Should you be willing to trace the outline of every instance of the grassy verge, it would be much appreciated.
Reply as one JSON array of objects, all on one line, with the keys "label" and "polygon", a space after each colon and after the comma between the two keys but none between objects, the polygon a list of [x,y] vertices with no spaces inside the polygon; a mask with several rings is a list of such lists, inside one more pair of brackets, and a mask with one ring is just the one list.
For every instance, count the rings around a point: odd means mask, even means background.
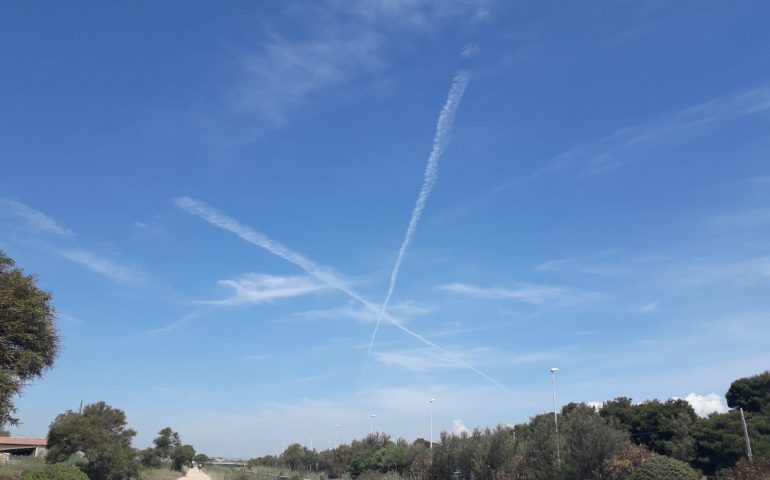
[{"label": "grassy verge", "polygon": [[43,458],[29,457],[23,457],[21,458],[12,458],[8,463],[0,464],[0,480],[19,480],[24,476],[44,468],[46,464]]},{"label": "grassy verge", "polygon": [[141,480],[176,480],[184,475],[182,472],[165,469],[162,468],[158,469],[151,469],[142,469],[140,472],[140,476]]}]

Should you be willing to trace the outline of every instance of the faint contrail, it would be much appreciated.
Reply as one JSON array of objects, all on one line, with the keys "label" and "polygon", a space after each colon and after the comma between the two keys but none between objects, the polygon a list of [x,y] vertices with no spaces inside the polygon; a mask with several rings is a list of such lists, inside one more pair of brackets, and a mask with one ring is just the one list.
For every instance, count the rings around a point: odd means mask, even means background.
[{"label": "faint contrail", "polygon": [[390,284],[384,301],[379,312],[365,361],[366,366],[373,348],[381,321],[385,314],[396,285],[397,280],[406,250],[411,242],[424,209],[427,200],[436,182],[439,168],[439,159],[447,147],[450,139],[456,111],[470,79],[470,71],[459,71],[455,75],[445,103],[438,118],[433,144],[424,173],[424,180],[409,222],[405,237],[402,243],[390,277]]},{"label": "faint contrail", "polygon": [[[265,235],[223,214],[207,204],[188,197],[179,197],[174,199],[177,206],[217,227],[233,233],[242,239],[254,245],[264,249],[296,265],[314,277],[331,287],[344,293],[360,303],[373,312],[380,313],[380,308],[360,295],[335,275],[330,268],[317,264],[303,255],[271,239]],[[509,391],[505,386],[472,365],[458,358],[428,339],[406,327],[397,319],[386,313],[382,316],[399,329],[440,352],[457,364],[471,370],[502,389]]]}]

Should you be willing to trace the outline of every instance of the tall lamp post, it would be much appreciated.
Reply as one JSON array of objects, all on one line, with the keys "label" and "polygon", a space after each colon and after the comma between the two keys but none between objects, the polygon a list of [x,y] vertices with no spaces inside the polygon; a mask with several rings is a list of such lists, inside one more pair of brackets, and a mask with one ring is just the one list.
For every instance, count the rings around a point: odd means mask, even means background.
[{"label": "tall lamp post", "polygon": [[552,388],[553,402],[554,420],[555,426],[556,448],[556,456],[557,466],[561,465],[560,464],[560,451],[559,442],[558,419],[556,401],[556,374],[559,368],[551,368],[550,371],[552,374]]},{"label": "tall lamp post", "polygon": [[432,451],[433,443],[433,411],[432,407],[435,400],[435,399],[431,398],[429,401],[430,413],[430,448]]},{"label": "tall lamp post", "polygon": [[340,425],[336,423],[335,428],[335,433],[334,448],[336,449],[338,446],[338,433]]},{"label": "tall lamp post", "polygon": [[312,452],[313,448],[314,438],[315,433],[313,430],[311,433],[310,449]]},{"label": "tall lamp post", "polygon": [[376,416],[375,414],[371,414],[370,419],[370,435],[373,434],[373,425],[374,419]]}]

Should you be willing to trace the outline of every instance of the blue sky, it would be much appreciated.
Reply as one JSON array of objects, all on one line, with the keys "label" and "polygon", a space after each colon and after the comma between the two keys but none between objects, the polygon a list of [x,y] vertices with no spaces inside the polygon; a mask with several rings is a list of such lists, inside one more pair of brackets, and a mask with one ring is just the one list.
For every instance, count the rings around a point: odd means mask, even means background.
[{"label": "blue sky", "polygon": [[[167,424],[208,454],[249,457],[276,452],[293,440],[325,449],[338,423],[340,442],[367,434],[372,413],[376,428],[410,439],[428,436],[428,399],[433,398],[436,431],[518,422],[550,408],[550,367],[559,366],[559,401],[602,401],[622,394],[640,400],[689,396],[700,412],[724,408],[711,394],[721,397],[733,379],[765,370],[770,363],[770,236],[770,39],[768,2],[502,2],[490,0],[327,0],[318,2],[209,2],[55,3],[2,2],[0,18],[2,85],[0,91],[0,247],[53,293],[65,346],[56,367],[19,399],[20,435],[43,436],[56,413],[101,399],[125,410],[143,448]],[[367,364],[367,352],[411,218],[414,227]],[[424,211],[413,214],[422,187]]]}]

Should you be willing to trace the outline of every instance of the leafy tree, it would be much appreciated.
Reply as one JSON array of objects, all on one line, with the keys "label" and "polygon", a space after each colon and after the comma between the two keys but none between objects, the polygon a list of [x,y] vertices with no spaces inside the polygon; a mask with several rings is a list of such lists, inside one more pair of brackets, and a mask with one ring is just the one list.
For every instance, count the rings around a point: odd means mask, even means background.
[{"label": "leafy tree", "polygon": [[[194,460],[196,463],[201,464],[207,464],[210,462],[210,458],[205,454],[201,453],[195,455]],[[275,458],[271,456],[270,456],[268,457]]]},{"label": "leafy tree", "polygon": [[52,367],[60,348],[60,338],[54,324],[55,310],[51,303],[52,294],[38,288],[36,278],[23,273],[21,269],[16,268],[13,260],[0,250],[0,428],[6,424],[17,425],[19,420],[12,415],[16,412],[14,397],[21,393],[23,386],[32,380],[41,377],[44,371]]},{"label": "leafy tree", "polygon": [[159,451],[155,448],[150,447],[143,450],[139,452],[139,459],[141,463],[144,467],[151,468],[159,468],[162,466],[162,462],[161,457]]},{"label": "leafy tree", "polygon": [[627,440],[627,434],[612,427],[608,420],[599,416],[594,408],[584,404],[570,404],[563,409],[563,431],[564,445],[562,451],[562,457],[566,472],[566,478],[579,480],[596,477],[604,460],[610,458]]},{"label": "leafy tree", "polygon": [[767,412],[770,405],[770,370],[754,376],[742,378],[733,381],[726,395],[727,403],[730,408],[742,408],[747,412]]},{"label": "leafy tree", "polygon": [[195,450],[193,446],[188,444],[184,444],[177,447],[173,450],[172,455],[172,459],[173,465],[175,470],[181,470],[183,466],[191,464],[195,456]]},{"label": "leafy tree", "polygon": [[529,423],[521,433],[525,444],[524,461],[528,476],[533,480],[551,480],[560,478],[561,474],[556,462],[556,457],[554,419],[552,414],[542,414],[531,418]]},{"label": "leafy tree", "polygon": [[683,462],[666,456],[657,456],[644,461],[638,468],[636,468],[628,478],[628,480],[697,480],[700,476],[690,466]]},{"label": "leafy tree", "polygon": [[613,418],[620,425],[626,427],[632,441],[638,444],[643,445],[662,455],[667,455],[683,461],[691,461],[695,454],[695,441],[692,434],[697,418],[695,412],[687,401],[680,399],[671,399],[665,402],[654,400],[635,405],[631,404],[631,400],[625,397],[621,397],[612,401],[605,403],[599,413],[606,418]]},{"label": "leafy tree", "polygon": [[162,461],[170,462],[173,451],[181,445],[181,439],[179,433],[174,431],[169,427],[165,427],[158,432],[158,436],[152,441]]},{"label": "leafy tree", "polygon": [[127,428],[126,416],[122,410],[114,408],[103,401],[84,407],[82,415],[70,410],[57,416],[49,429],[47,463],[57,463],[67,461],[69,457],[79,451],[83,452],[85,461],[80,467],[91,480],[126,480],[137,476],[138,468],[135,452],[131,445],[131,440],[137,434],[134,430]]}]

